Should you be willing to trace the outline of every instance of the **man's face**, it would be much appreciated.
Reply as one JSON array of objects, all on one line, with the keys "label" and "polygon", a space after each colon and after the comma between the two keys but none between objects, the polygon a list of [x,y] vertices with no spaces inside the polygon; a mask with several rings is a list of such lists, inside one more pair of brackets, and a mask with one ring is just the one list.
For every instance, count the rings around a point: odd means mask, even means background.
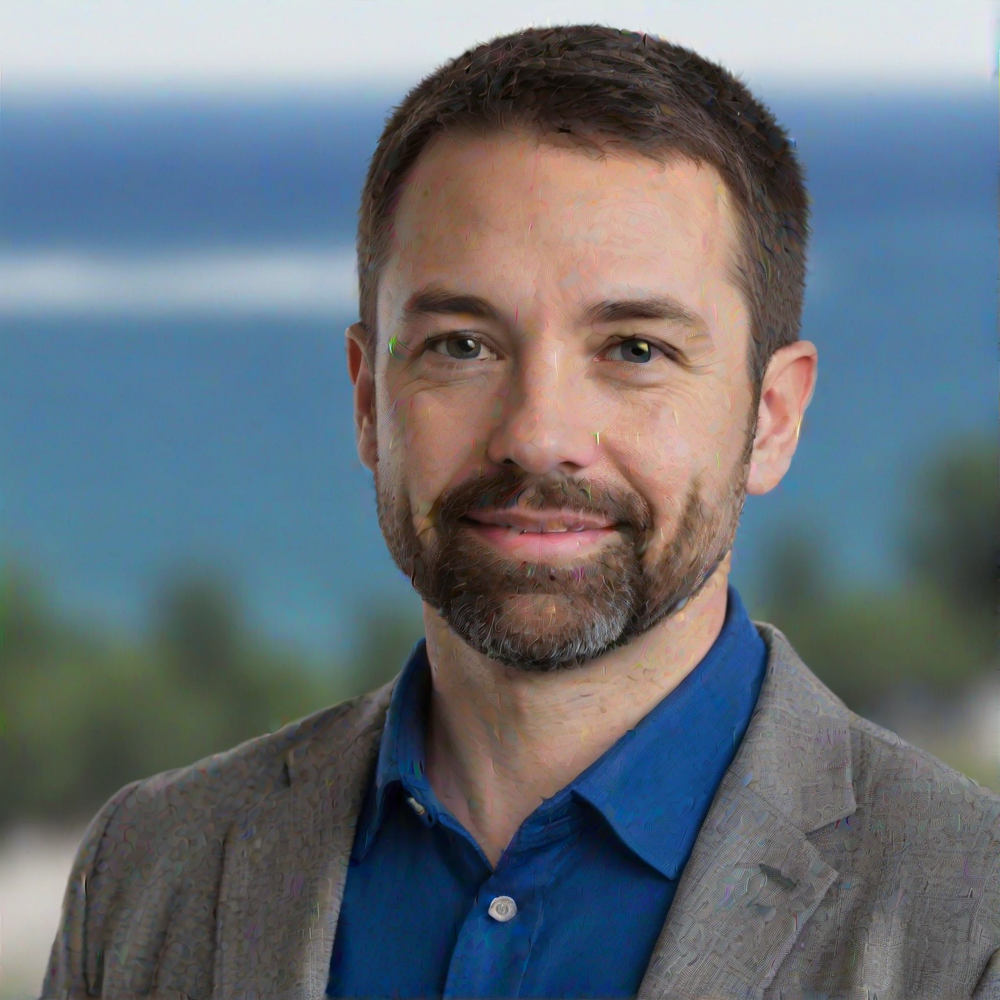
[{"label": "man's face", "polygon": [[642,634],[684,606],[730,551],[744,501],[754,423],[746,365],[749,314],[726,273],[727,257],[737,244],[732,209],[717,171],[685,161],[664,167],[643,158],[612,155],[603,160],[526,135],[504,134],[483,138],[439,138],[423,151],[395,213],[394,251],[380,278],[375,373],[377,455],[368,456],[375,475],[380,525],[394,559],[424,599],[471,648],[510,666],[544,671],[581,664]]}]

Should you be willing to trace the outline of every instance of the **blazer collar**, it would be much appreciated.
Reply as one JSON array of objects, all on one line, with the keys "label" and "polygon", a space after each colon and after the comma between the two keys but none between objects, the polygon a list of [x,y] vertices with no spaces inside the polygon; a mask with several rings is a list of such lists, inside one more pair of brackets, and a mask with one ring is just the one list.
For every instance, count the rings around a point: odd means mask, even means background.
[{"label": "blazer collar", "polygon": [[783,634],[771,624],[754,622],[768,648],[768,666],[758,703],[742,743],[714,799],[680,879],[677,891],[638,993],[639,998],[759,998],[839,873],[823,860],[805,835],[855,812],[848,710],[803,664]]}]

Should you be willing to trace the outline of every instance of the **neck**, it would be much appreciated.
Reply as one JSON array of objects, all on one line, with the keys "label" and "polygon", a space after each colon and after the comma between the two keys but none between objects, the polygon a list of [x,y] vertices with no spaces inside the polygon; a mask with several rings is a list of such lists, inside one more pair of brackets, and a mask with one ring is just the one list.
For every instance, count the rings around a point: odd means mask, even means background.
[{"label": "neck", "polygon": [[628,645],[611,651],[577,668],[538,674],[506,666],[475,652],[425,603],[424,614],[428,658],[431,666],[432,688],[426,740],[426,774],[437,797],[476,839],[493,866],[522,822],[541,804],[577,777],[684,680],[705,656],[720,633],[725,617],[730,560],[728,556],[686,607]]}]

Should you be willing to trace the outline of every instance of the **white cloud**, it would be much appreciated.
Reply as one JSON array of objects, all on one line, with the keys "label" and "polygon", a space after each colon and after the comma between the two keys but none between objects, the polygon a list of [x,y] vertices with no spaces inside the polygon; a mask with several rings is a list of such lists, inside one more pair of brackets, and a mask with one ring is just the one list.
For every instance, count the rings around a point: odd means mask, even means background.
[{"label": "white cloud", "polygon": [[743,76],[751,85],[785,80],[821,86],[876,82],[934,85],[986,82],[996,67],[997,0],[699,0],[505,0],[500,4],[471,4],[463,0],[204,0],[188,4],[167,0],[5,0],[0,7],[0,49],[5,87],[59,85],[186,87],[226,87],[346,84],[360,88],[401,89],[468,47],[493,36],[531,24],[595,22],[655,33],[693,48]]},{"label": "white cloud", "polygon": [[140,258],[133,256],[99,256],[60,251],[0,255],[0,315],[110,314],[139,314],[150,316],[184,313],[223,314],[343,315],[357,310],[356,258],[353,246],[321,252],[296,250],[260,252],[214,252]]}]

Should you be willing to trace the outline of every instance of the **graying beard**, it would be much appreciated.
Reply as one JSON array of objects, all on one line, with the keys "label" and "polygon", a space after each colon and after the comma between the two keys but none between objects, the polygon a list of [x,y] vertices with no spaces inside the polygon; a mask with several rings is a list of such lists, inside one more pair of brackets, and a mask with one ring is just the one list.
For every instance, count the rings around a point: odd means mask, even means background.
[{"label": "graying beard", "polygon": [[484,599],[477,597],[470,600],[460,600],[448,607],[446,618],[457,633],[470,645],[488,657],[500,661],[506,665],[539,672],[559,670],[580,665],[623,643],[630,617],[629,608],[632,602],[627,598],[609,606],[610,614],[602,614],[596,622],[591,622],[586,632],[558,645],[544,657],[535,656],[531,650],[538,643],[527,643],[519,638],[511,637],[508,630],[499,631],[496,617],[485,614]]}]

